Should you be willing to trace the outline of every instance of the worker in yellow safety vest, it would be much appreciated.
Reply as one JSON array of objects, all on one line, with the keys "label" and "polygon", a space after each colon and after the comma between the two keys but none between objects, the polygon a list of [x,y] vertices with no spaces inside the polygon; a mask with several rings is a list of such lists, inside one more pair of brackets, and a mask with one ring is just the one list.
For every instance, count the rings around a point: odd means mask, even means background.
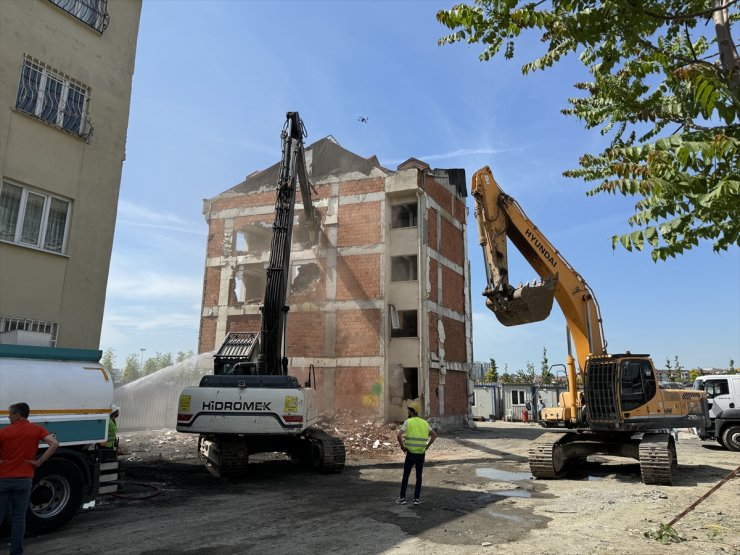
[{"label": "worker in yellow safety vest", "polygon": [[120,413],[120,409],[117,405],[113,404],[111,406],[111,412],[109,418],[108,430],[107,435],[107,440],[99,445],[105,448],[112,449],[116,447],[117,423],[117,419]]},{"label": "worker in yellow safety vest", "polygon": [[421,416],[421,406],[417,401],[408,402],[408,418],[402,425],[397,434],[399,445],[406,455],[399,499],[395,503],[402,505],[406,504],[406,491],[411,470],[416,467],[416,479],[413,504],[418,506],[421,502],[420,496],[422,484],[422,477],[426,450],[432,445],[437,438],[437,434]]}]

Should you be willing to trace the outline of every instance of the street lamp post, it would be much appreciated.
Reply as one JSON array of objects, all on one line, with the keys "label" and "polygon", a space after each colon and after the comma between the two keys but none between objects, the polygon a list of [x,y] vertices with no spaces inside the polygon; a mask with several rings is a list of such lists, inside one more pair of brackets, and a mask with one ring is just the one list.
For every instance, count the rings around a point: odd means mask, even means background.
[{"label": "street lamp post", "polygon": [[140,372],[143,372],[143,359],[144,353],[146,349],[144,348],[140,348],[141,353],[140,360]]}]

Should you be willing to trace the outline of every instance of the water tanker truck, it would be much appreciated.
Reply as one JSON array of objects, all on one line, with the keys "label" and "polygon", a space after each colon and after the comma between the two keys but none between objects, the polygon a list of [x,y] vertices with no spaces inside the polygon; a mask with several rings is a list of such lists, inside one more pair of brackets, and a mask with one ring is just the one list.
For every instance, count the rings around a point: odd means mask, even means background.
[{"label": "water tanker truck", "polygon": [[[44,533],[58,529],[69,521],[84,504],[94,500],[97,495],[117,491],[118,465],[115,449],[102,449],[97,445],[107,439],[108,422],[113,395],[113,382],[110,374],[99,362],[102,351],[0,344],[0,429],[9,425],[8,408],[12,403],[27,402],[31,409],[29,420],[42,426],[56,437],[60,445],[54,456],[36,470],[27,516],[27,530],[31,533]],[[43,452],[47,445],[41,444],[38,451]]]}]

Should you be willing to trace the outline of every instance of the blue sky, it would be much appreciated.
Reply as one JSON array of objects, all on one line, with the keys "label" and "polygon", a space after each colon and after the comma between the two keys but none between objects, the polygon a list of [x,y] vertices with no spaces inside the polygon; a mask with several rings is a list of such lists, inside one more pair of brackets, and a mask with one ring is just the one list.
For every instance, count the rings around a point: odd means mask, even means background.
[{"label": "blue sky", "polygon": [[[468,180],[477,169],[489,164],[503,189],[517,199],[528,215],[593,288],[601,308],[609,351],[649,352],[658,366],[677,355],[683,367],[727,367],[730,358],[740,365],[740,254],[738,249],[717,256],[708,244],[675,260],[654,264],[648,254],[611,250],[611,234],[628,231],[627,221],[636,199],[610,196],[585,197],[590,185],[561,176],[564,170],[576,167],[580,154],[600,151],[605,138],[560,113],[568,97],[578,95],[571,83],[588,76],[574,58],[547,72],[523,77],[519,67],[542,48],[536,40],[522,47],[515,61],[478,62],[479,46],[457,45],[441,47],[435,42],[447,31],[435,21],[436,10],[451,7],[453,1],[362,2],[358,1],[290,2],[149,0],[144,2],[139,33],[127,144],[101,342],[101,349],[114,348],[119,367],[129,353],[196,351],[207,231],[201,199],[212,197],[280,159],[280,134],[286,111],[299,110],[308,131],[308,144],[331,134],[344,147],[364,157],[375,155],[389,168],[413,156],[441,168],[465,168]],[[518,370],[531,360],[538,368],[544,346],[551,364],[565,360],[565,321],[556,305],[546,322],[505,329],[483,303],[485,275],[473,214],[472,198],[468,198],[475,360],[495,359],[501,369]],[[512,253],[511,281],[530,281],[536,273]]]}]

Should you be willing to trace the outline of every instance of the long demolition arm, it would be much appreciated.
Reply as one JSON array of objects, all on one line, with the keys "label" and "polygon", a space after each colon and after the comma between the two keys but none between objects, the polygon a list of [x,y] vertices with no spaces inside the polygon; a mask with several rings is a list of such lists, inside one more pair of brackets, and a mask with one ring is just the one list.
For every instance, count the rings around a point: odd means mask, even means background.
[{"label": "long demolition arm", "polygon": [[[584,280],[560,254],[525,214],[517,202],[503,192],[495,180],[490,169],[487,165],[475,173],[472,179],[472,194],[476,203],[475,215],[478,223],[480,241],[487,264],[488,282],[484,295],[488,298],[486,304],[504,325],[515,325],[542,320],[548,316],[552,305],[553,293],[565,317],[568,329],[573,338],[578,363],[581,369],[585,368],[586,357],[590,354],[605,354],[606,350],[599,307],[593,292]],[[541,278],[542,284],[520,286],[515,289],[509,282],[506,238],[511,241]]]},{"label": "long demolition arm", "polygon": [[287,112],[285,125],[281,135],[282,141],[282,156],[277,187],[273,232],[262,311],[262,322],[260,338],[260,352],[257,359],[257,373],[261,375],[270,374],[287,374],[287,358],[282,356],[285,317],[288,310],[286,303],[296,192],[296,186],[299,181],[306,225],[311,243],[316,242],[319,222],[311,197],[311,186],[308,177],[303,141],[305,130],[302,121],[297,112]]}]

